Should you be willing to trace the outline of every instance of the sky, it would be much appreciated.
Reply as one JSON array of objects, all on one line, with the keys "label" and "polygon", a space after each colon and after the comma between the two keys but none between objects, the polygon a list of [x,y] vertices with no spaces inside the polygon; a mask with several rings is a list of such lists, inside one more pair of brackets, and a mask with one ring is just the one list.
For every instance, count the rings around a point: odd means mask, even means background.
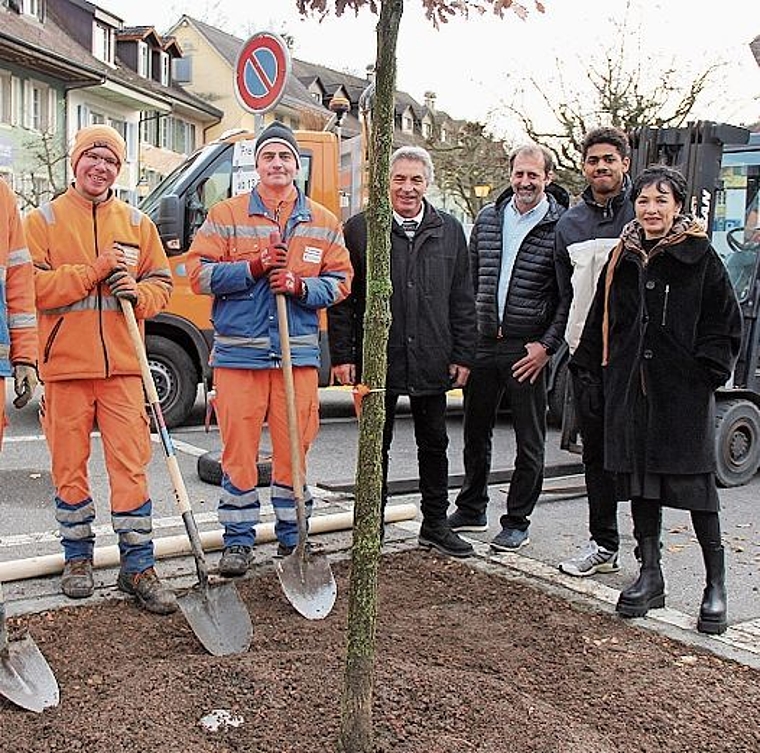
[{"label": "sky", "polygon": [[[512,125],[503,103],[527,102],[540,124],[542,106],[534,94],[521,101],[515,91],[532,78],[539,82],[543,91],[573,99],[576,82],[584,79],[590,56],[599,55],[623,42],[631,53],[641,47],[641,54],[632,56],[664,71],[676,67],[681,72],[675,82],[681,86],[697,77],[712,62],[726,63],[712,89],[695,115],[699,118],[745,125],[760,120],[760,70],[749,49],[749,42],[760,33],[760,14],[750,0],[721,0],[715,3],[696,3],[692,0],[543,0],[546,12],[538,13],[530,0],[523,0],[529,12],[524,21],[514,13],[501,20],[492,14],[455,19],[437,30],[424,16],[420,0],[407,0],[400,28],[397,52],[397,87],[422,102],[426,91],[435,91],[437,106],[454,117],[489,123],[494,131],[507,136]],[[337,20],[332,14],[321,22],[314,16],[303,18],[297,13],[295,0],[251,0],[247,3],[219,0],[93,0],[96,4],[120,16],[127,25],[154,25],[159,33],[164,32],[184,13],[245,39],[260,30],[294,35],[293,57],[362,76],[375,58],[375,16],[365,9],[356,16],[350,10]]]}]

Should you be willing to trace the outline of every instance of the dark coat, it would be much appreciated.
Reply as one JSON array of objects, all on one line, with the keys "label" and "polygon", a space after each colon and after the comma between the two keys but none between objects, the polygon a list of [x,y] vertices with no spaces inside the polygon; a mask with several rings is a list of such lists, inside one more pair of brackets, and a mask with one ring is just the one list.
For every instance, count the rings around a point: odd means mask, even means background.
[{"label": "dark coat", "polygon": [[[422,222],[411,242],[394,219],[391,234],[391,325],[389,335],[386,389],[397,394],[422,395],[440,393],[450,389],[448,365],[455,364],[471,367],[474,359],[476,337],[475,308],[468,262],[466,238],[460,223],[452,216],[436,209],[426,201]],[[344,229],[345,242],[350,253],[354,274],[351,294],[340,303],[328,309],[328,330],[332,364],[356,363],[358,380],[361,372],[364,316],[366,305],[366,255],[367,233],[365,213],[360,213],[347,220]]]},{"label": "dark coat", "polygon": [[503,247],[503,217],[513,193],[509,187],[495,202],[484,207],[478,215],[470,239],[470,262],[476,301],[479,342],[479,349],[487,349],[502,337],[526,343],[533,341],[542,342],[550,354],[555,352],[562,343],[572,295],[568,271],[564,280],[559,277],[566,270],[558,264],[555,252],[555,229],[557,221],[567,207],[569,200],[567,192],[558,185],[550,184],[546,188],[549,207],[546,216],[528,233],[517,254],[510,279],[504,317],[500,322],[497,297]]},{"label": "dark coat", "polygon": [[[595,298],[579,345],[570,362],[573,371],[603,383],[605,434],[605,467],[612,472],[631,473],[633,456],[643,457],[646,471],[657,474],[695,474],[715,471],[715,412],[714,390],[729,379],[740,348],[742,324],[740,308],[724,266],[701,229],[685,217],[679,217],[669,235],[649,252],[648,262],[641,246],[638,221],[627,224],[622,238],[600,276]],[[605,293],[608,288],[607,364],[603,367]],[[637,434],[635,427],[643,418],[645,428]]]}]

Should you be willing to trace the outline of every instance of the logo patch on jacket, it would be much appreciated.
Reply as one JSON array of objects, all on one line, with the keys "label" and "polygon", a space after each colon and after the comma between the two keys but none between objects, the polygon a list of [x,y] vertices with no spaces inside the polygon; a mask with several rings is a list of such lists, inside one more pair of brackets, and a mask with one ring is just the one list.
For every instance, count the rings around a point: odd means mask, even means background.
[{"label": "logo patch on jacket", "polygon": [[126,262],[129,267],[137,267],[140,253],[140,247],[134,245],[122,242],[116,242],[116,245],[120,246],[125,255]]},{"label": "logo patch on jacket", "polygon": [[304,249],[302,258],[304,262],[317,264],[321,263],[322,257],[322,249],[315,247],[310,246],[306,246]]}]

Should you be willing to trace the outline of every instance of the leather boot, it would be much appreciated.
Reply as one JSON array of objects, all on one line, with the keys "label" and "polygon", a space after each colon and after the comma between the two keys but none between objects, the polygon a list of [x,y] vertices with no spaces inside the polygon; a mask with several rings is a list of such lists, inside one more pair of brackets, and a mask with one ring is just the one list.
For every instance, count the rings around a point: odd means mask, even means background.
[{"label": "leather boot", "polygon": [[706,586],[704,590],[697,626],[699,632],[710,634],[721,634],[727,630],[727,594],[725,584],[725,571],[724,548],[720,546],[716,548],[702,549],[706,572]]},{"label": "leather boot", "polygon": [[663,608],[665,604],[664,580],[660,564],[660,546],[659,537],[647,537],[639,540],[639,548],[641,556],[641,567],[639,576],[636,581],[621,592],[615,610],[623,617],[644,617],[649,609]]}]

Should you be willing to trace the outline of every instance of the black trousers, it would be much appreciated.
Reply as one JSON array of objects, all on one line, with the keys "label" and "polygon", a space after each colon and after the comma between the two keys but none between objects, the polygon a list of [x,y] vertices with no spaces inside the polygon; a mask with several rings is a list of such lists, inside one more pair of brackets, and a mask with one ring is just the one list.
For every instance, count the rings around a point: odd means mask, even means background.
[{"label": "black trousers", "polygon": [[512,366],[526,354],[498,348],[493,353],[480,357],[471,372],[464,394],[464,482],[455,503],[467,517],[478,517],[485,513],[488,502],[488,485],[492,456],[492,436],[498,409],[504,394],[508,397],[516,443],[514,468],[507,498],[507,512],[500,519],[503,528],[526,530],[543,485],[547,401],[546,374],[545,368],[533,384],[529,381],[519,382],[512,376]]},{"label": "black trousers", "polygon": [[[659,537],[661,528],[661,507],[657,500],[645,499],[634,497],[631,501],[632,515],[637,538]],[[703,550],[711,550],[718,549],[721,545],[721,530],[719,512],[710,510],[690,510],[691,519],[698,542]]]},{"label": "black trousers", "polygon": [[[424,522],[432,524],[445,522],[449,504],[448,497],[448,437],[446,423],[446,413],[447,401],[445,393],[430,395],[409,397],[412,415],[417,452],[419,479],[419,489],[421,496],[421,510]],[[382,507],[384,512],[388,494],[387,484],[390,448],[392,443],[396,411],[399,394],[385,393],[385,420],[383,432],[382,463],[383,476],[382,499]]]},{"label": "black trousers", "polygon": [[593,415],[584,408],[586,401],[577,399],[580,394],[587,387],[573,374],[572,384],[575,401],[576,414],[582,440],[584,472],[589,510],[589,534],[596,544],[610,551],[617,551],[619,547],[619,533],[618,529],[616,488],[613,476],[604,470],[604,423],[602,415]]}]

